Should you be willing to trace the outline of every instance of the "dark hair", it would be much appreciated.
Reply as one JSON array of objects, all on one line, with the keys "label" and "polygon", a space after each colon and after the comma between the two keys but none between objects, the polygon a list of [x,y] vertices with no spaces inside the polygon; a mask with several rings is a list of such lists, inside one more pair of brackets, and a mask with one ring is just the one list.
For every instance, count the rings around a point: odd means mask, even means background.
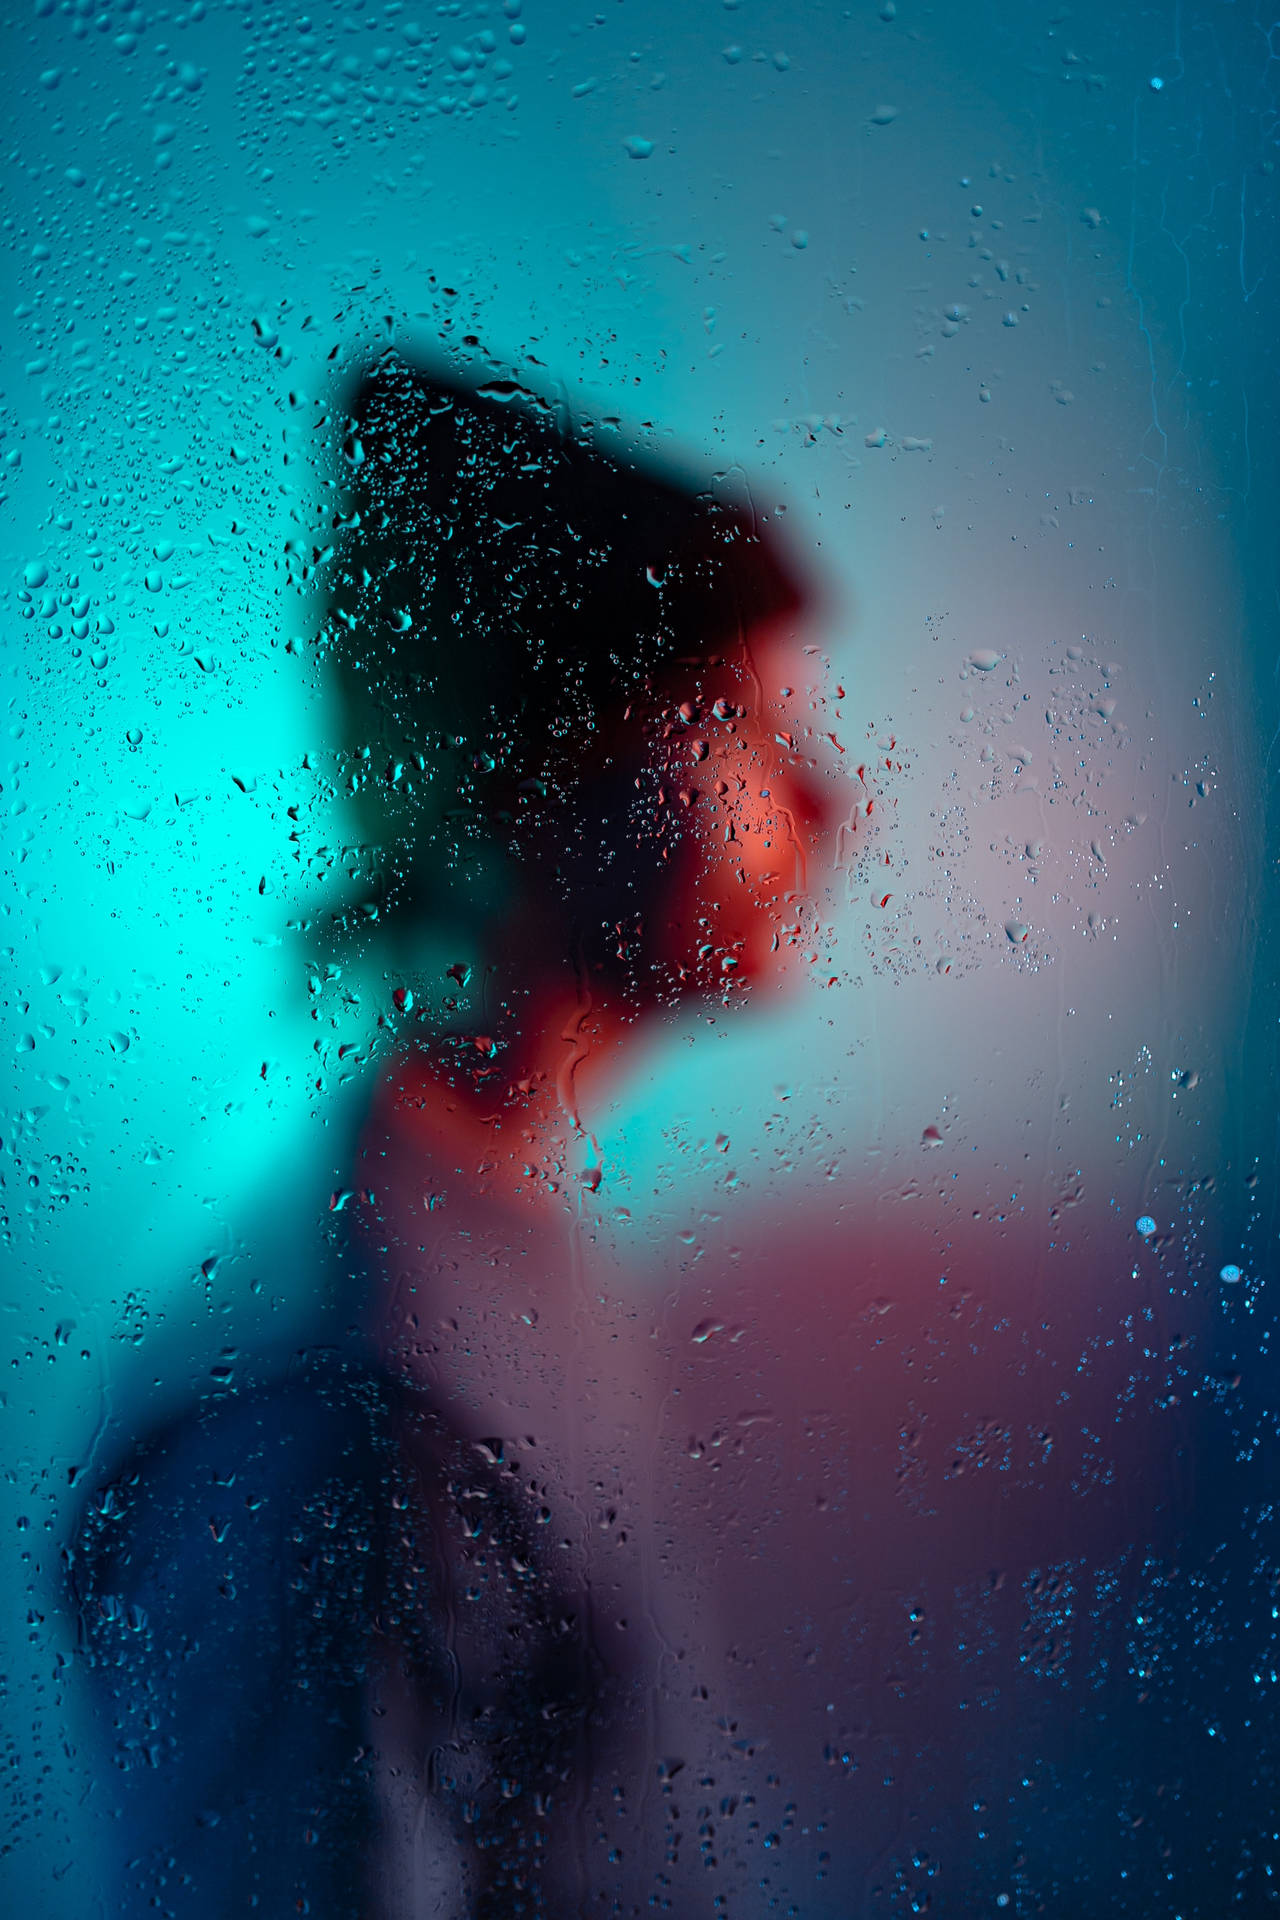
[{"label": "dark hair", "polygon": [[388,351],[365,376],[351,404],[343,452],[348,469],[348,509],[340,518],[339,584],[331,601],[326,633],[336,658],[353,786],[379,797],[389,825],[411,835],[415,797],[431,782],[446,781],[454,819],[569,791],[629,707],[642,706],[665,665],[740,657],[746,630],[799,609],[799,586],[749,509],[717,480],[701,492],[675,482],[606,421],[569,426],[561,412],[512,379],[465,387],[418,369]]}]

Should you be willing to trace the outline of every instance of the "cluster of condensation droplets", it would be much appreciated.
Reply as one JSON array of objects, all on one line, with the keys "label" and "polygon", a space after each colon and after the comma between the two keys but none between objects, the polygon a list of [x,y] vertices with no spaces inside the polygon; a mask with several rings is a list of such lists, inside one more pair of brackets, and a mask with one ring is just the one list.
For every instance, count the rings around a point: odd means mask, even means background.
[{"label": "cluster of condensation droplets", "polygon": [[[1157,1232],[1157,1223],[1153,1216],[1146,1213],[1137,1218],[1135,1225],[1136,1231],[1144,1240],[1148,1240]],[[1220,1269],[1219,1278],[1225,1284],[1234,1285],[1239,1283],[1244,1277],[1242,1268],[1234,1262],[1229,1262]]]}]

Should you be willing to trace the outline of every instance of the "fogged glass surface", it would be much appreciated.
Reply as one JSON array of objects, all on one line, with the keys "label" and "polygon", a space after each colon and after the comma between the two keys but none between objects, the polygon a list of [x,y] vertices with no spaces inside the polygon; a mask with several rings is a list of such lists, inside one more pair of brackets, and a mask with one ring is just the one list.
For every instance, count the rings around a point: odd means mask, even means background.
[{"label": "fogged glass surface", "polygon": [[42,0],[8,20],[3,411],[5,984],[13,1072],[3,1118],[5,1882],[14,1912],[61,1915],[569,1916],[1255,1915],[1276,1901],[1275,1211],[1277,27],[1251,6],[648,4],[121,5]]}]

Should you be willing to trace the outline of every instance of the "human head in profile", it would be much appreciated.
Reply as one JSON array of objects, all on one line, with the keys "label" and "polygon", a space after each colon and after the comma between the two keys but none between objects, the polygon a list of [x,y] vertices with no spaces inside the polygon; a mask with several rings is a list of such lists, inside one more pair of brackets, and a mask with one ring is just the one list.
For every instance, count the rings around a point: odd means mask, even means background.
[{"label": "human head in profile", "polygon": [[379,869],[378,933],[395,982],[393,1019],[416,1041],[423,1073],[450,1086],[456,1127],[479,1107],[533,1102],[546,1087],[575,1122],[580,1066],[652,1014],[695,996],[720,1002],[781,973],[802,916],[811,853],[828,824],[829,792],[815,771],[802,682],[813,677],[797,636],[806,596],[768,528],[729,488],[682,488],[606,427],[571,431],[514,379],[462,388],[386,354],[357,392],[344,452],[351,474],[327,633],[341,690],[349,785]]}]

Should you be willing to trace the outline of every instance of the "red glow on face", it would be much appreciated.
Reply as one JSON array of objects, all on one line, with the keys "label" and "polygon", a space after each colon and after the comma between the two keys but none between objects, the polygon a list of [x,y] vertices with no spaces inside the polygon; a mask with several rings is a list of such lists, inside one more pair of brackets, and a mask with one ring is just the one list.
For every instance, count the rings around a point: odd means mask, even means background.
[{"label": "red glow on face", "polygon": [[814,695],[814,660],[792,639],[767,633],[752,644],[746,663],[733,669],[731,692],[703,704],[688,698],[676,707],[684,728],[664,762],[663,776],[686,819],[655,938],[658,963],[704,985],[759,980],[783,971],[790,951],[802,946],[813,909],[808,895],[815,874],[824,864],[839,817],[838,792],[820,764],[834,756],[829,738],[814,726],[822,710]]}]

